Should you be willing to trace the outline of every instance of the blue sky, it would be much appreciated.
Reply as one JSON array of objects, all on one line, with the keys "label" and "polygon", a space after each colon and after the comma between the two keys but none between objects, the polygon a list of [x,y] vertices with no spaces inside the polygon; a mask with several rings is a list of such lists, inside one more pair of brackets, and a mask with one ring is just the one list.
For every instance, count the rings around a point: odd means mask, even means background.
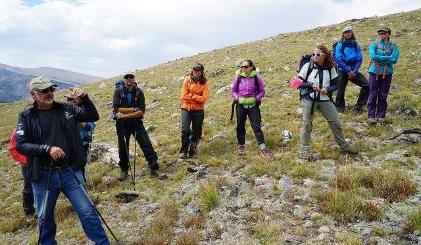
[{"label": "blue sky", "polygon": [[40,4],[44,1],[41,0],[24,0],[24,3],[28,6],[32,6]]},{"label": "blue sky", "polygon": [[120,74],[126,71],[147,67],[185,56],[193,55],[197,53],[264,38],[287,32],[298,31],[344,21],[348,19],[382,15],[421,8],[421,1],[405,0],[290,0],[156,0],[0,0],[0,9],[7,9],[0,16],[0,63],[18,66],[31,67],[48,66],[62,68],[107,77]]}]

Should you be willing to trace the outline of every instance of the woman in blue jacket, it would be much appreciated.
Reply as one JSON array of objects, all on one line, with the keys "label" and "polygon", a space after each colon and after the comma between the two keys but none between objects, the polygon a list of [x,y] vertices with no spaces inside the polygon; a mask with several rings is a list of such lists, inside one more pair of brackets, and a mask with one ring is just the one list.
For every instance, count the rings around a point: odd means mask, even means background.
[{"label": "woman in blue jacket", "polygon": [[361,88],[354,110],[357,115],[362,113],[364,107],[366,106],[369,93],[369,85],[367,79],[359,71],[363,58],[360,46],[357,42],[354,34],[352,28],[348,26],[343,29],[342,36],[335,49],[334,58],[338,66],[338,76],[339,74],[338,88],[336,100],[337,111],[341,113],[345,111],[345,90],[349,80]]},{"label": "woman in blue jacket", "polygon": [[392,42],[390,39],[391,30],[387,27],[380,27],[377,31],[380,38],[381,39],[370,44],[369,49],[369,54],[371,61],[368,71],[369,75],[369,80],[370,92],[367,105],[368,111],[368,123],[373,126],[377,121],[382,124],[385,122],[385,117],[387,109],[387,98],[390,88],[393,72],[394,72],[393,65],[397,63],[399,56],[399,49],[396,43]]}]

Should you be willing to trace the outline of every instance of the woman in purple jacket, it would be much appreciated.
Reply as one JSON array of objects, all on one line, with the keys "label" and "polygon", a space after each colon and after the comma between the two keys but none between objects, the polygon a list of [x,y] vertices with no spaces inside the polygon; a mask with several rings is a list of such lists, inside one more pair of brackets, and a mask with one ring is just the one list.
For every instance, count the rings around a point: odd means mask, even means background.
[{"label": "woman in purple jacket", "polygon": [[265,85],[263,80],[256,69],[256,68],[251,60],[244,60],[241,65],[241,69],[236,72],[236,76],[233,81],[231,93],[236,103],[237,126],[236,130],[238,143],[238,155],[245,155],[245,137],[246,133],[245,124],[248,115],[251,126],[254,132],[263,157],[271,157],[273,154],[267,147],[264,140],[264,135],[261,129],[261,115],[259,107],[261,100],[265,94]]}]

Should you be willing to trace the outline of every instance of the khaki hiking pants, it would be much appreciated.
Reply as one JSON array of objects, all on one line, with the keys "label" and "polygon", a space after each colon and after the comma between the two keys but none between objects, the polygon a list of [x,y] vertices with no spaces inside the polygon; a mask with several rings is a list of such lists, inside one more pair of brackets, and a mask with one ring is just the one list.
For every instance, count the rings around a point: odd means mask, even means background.
[{"label": "khaki hiking pants", "polygon": [[303,114],[300,138],[301,147],[301,151],[310,151],[310,142],[312,129],[312,125],[313,117],[316,112],[317,109],[328,122],[335,139],[340,148],[343,150],[347,149],[350,145],[346,142],[340,123],[338,113],[334,104],[330,101],[326,101],[314,102],[314,113],[311,114],[312,101],[302,100],[301,103]]}]

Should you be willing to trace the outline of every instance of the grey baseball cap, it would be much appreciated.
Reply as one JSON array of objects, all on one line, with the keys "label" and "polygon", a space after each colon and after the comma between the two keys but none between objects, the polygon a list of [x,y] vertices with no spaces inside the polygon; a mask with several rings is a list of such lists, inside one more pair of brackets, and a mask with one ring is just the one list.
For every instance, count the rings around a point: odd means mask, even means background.
[{"label": "grey baseball cap", "polygon": [[352,31],[352,27],[351,26],[348,26],[344,27],[342,31],[344,32],[342,33],[349,31],[353,32]]},{"label": "grey baseball cap", "polygon": [[51,87],[57,87],[57,85],[52,83],[52,81],[48,78],[44,76],[38,76],[40,77],[33,78],[30,82],[30,91],[37,90],[42,90]]}]

